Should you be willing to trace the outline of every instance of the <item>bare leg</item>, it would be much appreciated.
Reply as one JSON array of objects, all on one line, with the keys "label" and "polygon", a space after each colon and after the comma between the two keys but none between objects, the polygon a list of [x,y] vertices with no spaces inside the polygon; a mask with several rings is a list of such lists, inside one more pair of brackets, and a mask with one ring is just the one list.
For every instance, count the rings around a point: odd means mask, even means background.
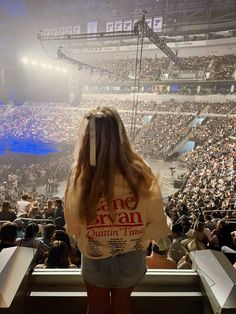
[{"label": "bare leg", "polygon": [[110,296],[110,289],[108,288],[103,288],[95,286],[87,282],[85,282],[88,296],[88,303],[87,314],[110,314],[111,307]]},{"label": "bare leg", "polygon": [[115,314],[121,314],[119,313],[126,314],[133,314],[131,299],[131,297],[130,296],[134,288],[135,287],[130,287],[132,288],[116,289],[111,289],[111,297],[112,313]]}]

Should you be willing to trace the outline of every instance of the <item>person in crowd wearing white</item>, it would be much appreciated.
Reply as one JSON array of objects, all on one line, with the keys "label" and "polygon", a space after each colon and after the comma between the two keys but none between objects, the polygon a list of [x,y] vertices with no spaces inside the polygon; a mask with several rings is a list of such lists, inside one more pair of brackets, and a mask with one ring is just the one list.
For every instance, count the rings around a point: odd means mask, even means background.
[{"label": "person in crowd wearing white", "polygon": [[28,194],[24,193],[21,198],[21,200],[17,201],[17,218],[22,217],[22,218],[27,217],[29,211],[31,207],[31,202],[28,201],[29,197]]}]

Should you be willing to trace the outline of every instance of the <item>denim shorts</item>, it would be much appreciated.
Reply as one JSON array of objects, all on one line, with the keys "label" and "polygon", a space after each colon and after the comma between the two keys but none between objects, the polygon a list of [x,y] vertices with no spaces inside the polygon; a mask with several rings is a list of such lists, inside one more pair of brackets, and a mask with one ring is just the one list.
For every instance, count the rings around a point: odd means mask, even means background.
[{"label": "denim shorts", "polygon": [[82,255],[82,261],[81,265],[82,271],[82,276],[84,280],[93,285],[98,287],[109,288],[127,288],[136,286],[142,279],[145,275],[147,269],[145,259],[146,255],[146,251],[140,250],[130,252],[103,259],[90,259]]}]

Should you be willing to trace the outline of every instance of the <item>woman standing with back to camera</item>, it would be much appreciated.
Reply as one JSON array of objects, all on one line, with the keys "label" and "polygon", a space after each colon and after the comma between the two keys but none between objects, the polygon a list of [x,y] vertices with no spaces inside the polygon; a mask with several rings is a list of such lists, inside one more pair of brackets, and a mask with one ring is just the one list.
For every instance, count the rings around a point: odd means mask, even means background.
[{"label": "woman standing with back to camera", "polygon": [[164,214],[160,190],[155,177],[141,156],[132,149],[123,124],[117,111],[109,107],[99,107],[86,115],[87,123],[79,147],[79,152],[68,178],[65,199],[65,213],[67,232],[78,240],[78,245],[82,254],[82,275],[86,285],[88,297],[88,314],[133,314],[130,295],[134,288],[144,276],[146,271],[145,257],[147,248],[151,239],[158,241],[169,233],[167,216]]}]

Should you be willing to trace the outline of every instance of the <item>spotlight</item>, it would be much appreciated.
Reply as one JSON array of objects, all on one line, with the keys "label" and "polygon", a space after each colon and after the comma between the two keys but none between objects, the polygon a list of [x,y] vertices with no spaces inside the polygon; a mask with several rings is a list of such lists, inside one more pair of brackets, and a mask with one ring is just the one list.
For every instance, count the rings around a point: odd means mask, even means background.
[{"label": "spotlight", "polygon": [[29,62],[27,58],[22,58],[21,60],[24,64],[28,64]]},{"label": "spotlight", "polygon": [[35,66],[36,65],[38,65],[38,62],[34,60],[33,61],[32,59],[31,64]]},{"label": "spotlight", "polygon": [[52,70],[59,72],[67,73],[69,71],[65,68],[63,68],[55,65],[55,66],[49,64],[41,61],[40,60],[30,59],[29,59],[25,57],[24,57],[22,58],[21,58],[20,62],[22,62],[24,64],[31,64],[33,66],[40,66],[42,68]]}]

